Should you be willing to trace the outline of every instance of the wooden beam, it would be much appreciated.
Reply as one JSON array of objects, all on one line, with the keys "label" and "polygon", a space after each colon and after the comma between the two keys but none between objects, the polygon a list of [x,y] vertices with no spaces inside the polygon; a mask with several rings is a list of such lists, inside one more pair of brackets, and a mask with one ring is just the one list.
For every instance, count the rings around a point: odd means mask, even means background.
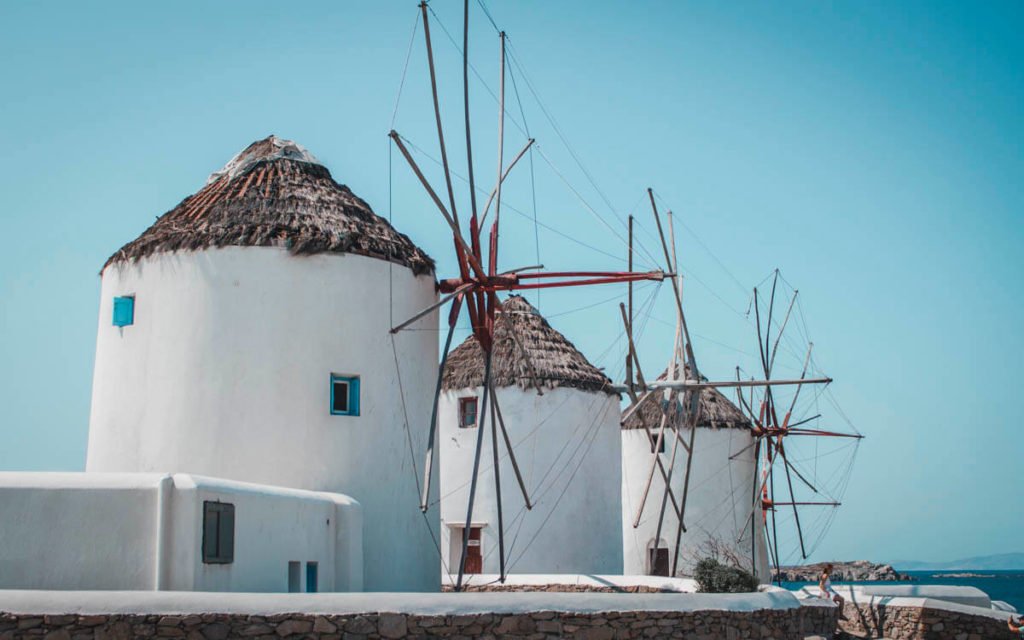
[{"label": "wooden beam", "polygon": [[421,502],[420,507],[422,512],[427,512],[429,505],[429,495],[431,483],[433,455],[436,433],[439,399],[442,390],[443,374],[451,345],[462,298],[460,297],[454,303],[449,316],[449,327],[439,367],[430,422],[424,468],[424,480],[422,486]]}]

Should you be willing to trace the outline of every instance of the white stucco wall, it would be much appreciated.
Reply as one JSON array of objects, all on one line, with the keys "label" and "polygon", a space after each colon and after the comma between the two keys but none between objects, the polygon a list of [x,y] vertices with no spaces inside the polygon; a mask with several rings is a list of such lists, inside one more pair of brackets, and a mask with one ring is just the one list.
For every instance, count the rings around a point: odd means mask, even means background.
[{"label": "white stucco wall", "polygon": [[[620,474],[619,402],[618,397],[566,388],[546,389],[541,397],[533,390],[506,387],[497,389],[500,408],[535,508],[527,512],[508,457],[501,459],[500,469],[506,536],[507,570],[511,573],[579,573],[620,574],[622,570]],[[457,574],[462,530],[465,520],[477,429],[458,429],[458,398],[482,393],[480,388],[443,392],[439,408],[439,440],[442,463],[441,482],[442,549],[446,550],[442,571]],[[490,426],[486,426],[473,521],[482,528],[483,573],[499,573],[496,493],[494,487]],[[500,442],[499,452],[504,455],[504,442]],[[452,537],[452,526],[458,527]]]},{"label": "white stucco wall", "polygon": [[[101,590],[165,590],[287,592],[289,561],[318,563],[319,591],[362,589],[361,505],[345,495],[287,489],[181,474],[85,473],[0,473],[0,589]],[[204,564],[202,557],[203,501],[226,502],[235,506],[234,561],[228,564]]]},{"label": "white stucco wall", "polygon": [[[415,277],[408,268],[363,256],[332,254],[296,256],[276,247],[232,247],[151,256],[136,263],[111,266],[103,273],[87,464],[88,472],[184,472],[285,487],[338,492],[352,496],[364,506],[364,587],[369,590],[437,590],[437,552],[428,527],[438,528],[436,510],[425,519],[420,512],[409,450],[422,457],[437,371],[437,334],[432,331],[406,331],[392,337],[388,328],[437,300],[432,277]],[[330,414],[330,374],[361,376],[360,417]],[[135,324],[122,328],[112,326],[112,300],[122,295],[135,295]],[[436,313],[419,320],[415,328],[437,328]]]},{"label": "white stucco wall", "polygon": [[[730,547],[744,560],[744,567],[750,568],[750,525],[751,497],[756,470],[753,447],[743,451],[752,441],[749,432],[737,429],[698,427],[694,443],[694,454],[685,517],[687,532],[683,533],[680,549],[678,575],[692,576],[692,567],[705,553],[711,540]],[[652,462],[651,444],[643,429],[622,429],[622,523],[625,573],[649,573],[647,549],[653,548],[664,485],[660,472],[656,470],[640,525],[636,529],[632,526]],[[767,582],[769,578],[767,556],[763,535],[761,511],[758,507],[754,516],[757,543],[756,558],[758,577]],[[677,520],[668,505],[661,535],[662,544],[668,548],[670,564],[674,553]],[[680,444],[672,477],[672,487],[677,500],[681,500],[686,472],[685,451]],[[665,451],[661,456],[667,470],[672,450],[672,433],[666,429]],[[689,431],[683,430],[683,440],[689,442]],[[733,461],[728,458],[739,453]]]}]

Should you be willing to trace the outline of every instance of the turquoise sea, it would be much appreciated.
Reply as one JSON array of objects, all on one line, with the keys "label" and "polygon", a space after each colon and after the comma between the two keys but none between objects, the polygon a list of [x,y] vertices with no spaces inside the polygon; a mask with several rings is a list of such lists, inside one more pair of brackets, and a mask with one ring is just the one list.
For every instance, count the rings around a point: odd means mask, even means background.
[{"label": "turquoise sea", "polygon": [[[905,571],[914,578],[914,582],[889,583],[893,584],[916,584],[925,585],[934,584],[964,586],[973,586],[987,593],[991,599],[1004,601],[1015,607],[1019,612],[1024,613],[1024,570],[1004,570],[1000,571],[986,570],[945,570],[941,571]],[[782,587],[789,589],[797,589],[810,583],[803,582],[783,582]],[[947,577],[951,574],[972,574],[972,577],[959,578]],[[882,584],[863,582],[845,583],[838,582],[834,584]]]}]

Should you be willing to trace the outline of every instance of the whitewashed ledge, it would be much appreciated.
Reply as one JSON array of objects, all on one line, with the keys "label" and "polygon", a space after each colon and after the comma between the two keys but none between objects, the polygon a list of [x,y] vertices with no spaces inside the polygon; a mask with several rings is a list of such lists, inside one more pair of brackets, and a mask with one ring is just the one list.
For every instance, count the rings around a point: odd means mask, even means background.
[{"label": "whitewashed ledge", "polygon": [[800,603],[791,592],[769,592],[738,594],[667,593],[552,593],[548,592],[460,593],[340,593],[294,594],[182,592],[0,590],[0,612],[21,615],[101,615],[188,615],[209,613],[266,616],[291,613],[315,615],[348,615],[383,612],[425,616],[493,614],[513,615],[542,611],[582,614],[614,612],[675,612],[718,611],[745,612],[769,610],[785,611],[800,608]]},{"label": "whitewashed ledge", "polygon": [[[835,589],[845,600],[847,604],[869,606],[932,608],[961,613],[1005,620],[1010,613],[993,607],[989,596],[977,588],[965,586],[927,585],[835,585]],[[794,592],[799,599],[805,603],[821,599],[816,586],[806,586]]]},{"label": "whitewashed ledge", "polygon": [[[644,575],[604,575],[582,574],[508,574],[503,583],[499,581],[499,574],[473,574],[465,577],[464,584],[471,588],[503,587],[507,588],[560,586],[567,587],[581,587],[597,589],[628,589],[638,587],[666,592],[695,593],[699,589],[694,579]],[[441,577],[445,587],[453,587],[456,581],[455,576],[448,575]]]}]

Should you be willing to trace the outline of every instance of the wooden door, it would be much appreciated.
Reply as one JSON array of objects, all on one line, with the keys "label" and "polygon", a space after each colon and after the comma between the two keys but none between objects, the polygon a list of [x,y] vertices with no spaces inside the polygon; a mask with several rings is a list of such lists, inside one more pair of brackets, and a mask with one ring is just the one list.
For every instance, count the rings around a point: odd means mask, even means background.
[{"label": "wooden door", "polygon": [[650,558],[649,557],[650,575],[659,576],[669,576],[670,569],[669,564],[668,549],[663,547],[649,550]]},{"label": "wooden door", "polygon": [[481,527],[473,527],[470,529],[465,569],[466,574],[482,574],[481,532]]}]

